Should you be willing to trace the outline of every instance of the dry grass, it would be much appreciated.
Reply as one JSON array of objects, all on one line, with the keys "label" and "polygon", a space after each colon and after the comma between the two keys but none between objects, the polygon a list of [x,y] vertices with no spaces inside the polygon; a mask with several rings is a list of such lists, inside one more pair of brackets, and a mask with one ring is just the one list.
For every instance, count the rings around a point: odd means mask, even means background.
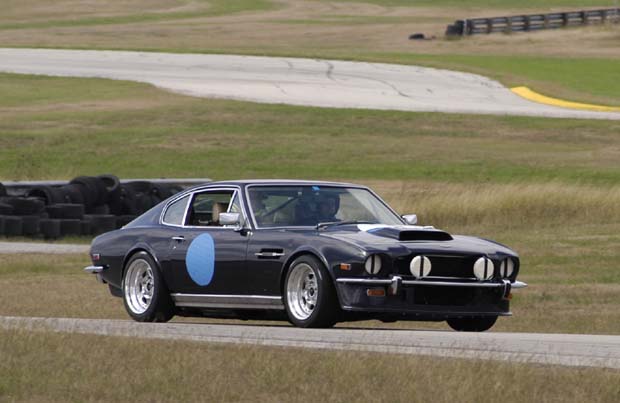
[{"label": "dry grass", "polygon": [[565,225],[575,226],[612,223],[620,221],[620,186],[600,187],[584,185],[571,185],[557,182],[537,183],[493,184],[486,183],[468,184],[449,184],[433,182],[389,181],[369,181],[368,184],[393,202],[394,207],[400,211],[416,212],[423,223],[444,227],[459,228],[475,227],[498,228],[505,231],[521,228],[538,230],[545,227]]},{"label": "dry grass", "polygon": [[431,397],[434,402],[493,402],[499,399],[508,402],[538,401],[543,402],[615,402],[620,398],[620,372],[611,370],[569,368],[476,361],[362,353],[336,352],[224,345],[175,341],[143,340],[126,338],[13,331],[0,330],[0,400],[38,402],[63,401],[232,401],[251,402],[328,401],[427,402]]}]

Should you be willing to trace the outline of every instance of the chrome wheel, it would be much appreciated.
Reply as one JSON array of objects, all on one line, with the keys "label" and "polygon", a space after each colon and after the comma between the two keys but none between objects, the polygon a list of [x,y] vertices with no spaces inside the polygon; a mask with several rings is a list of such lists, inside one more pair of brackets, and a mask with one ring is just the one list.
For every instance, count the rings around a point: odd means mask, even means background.
[{"label": "chrome wheel", "polygon": [[316,273],[311,266],[305,263],[299,263],[291,269],[286,286],[286,293],[287,303],[290,309],[291,314],[298,320],[305,320],[309,318],[316,308],[319,292],[317,277]]},{"label": "chrome wheel", "polygon": [[135,259],[129,266],[125,275],[123,289],[124,287],[124,295],[127,305],[132,312],[136,314],[142,314],[148,309],[152,301],[155,287],[154,286],[155,281],[152,267],[146,260],[140,259]]}]

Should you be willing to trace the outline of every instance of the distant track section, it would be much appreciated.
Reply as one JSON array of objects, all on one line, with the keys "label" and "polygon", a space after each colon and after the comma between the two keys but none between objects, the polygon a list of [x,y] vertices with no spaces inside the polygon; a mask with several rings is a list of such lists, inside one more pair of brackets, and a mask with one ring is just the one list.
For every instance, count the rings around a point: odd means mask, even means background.
[{"label": "distant track section", "polygon": [[0,49],[0,71],[6,72],[55,76],[94,77],[145,82],[168,90],[193,96],[230,99],[256,102],[324,107],[481,114],[511,115],[620,120],[620,113],[576,110],[540,104],[521,98],[499,83],[479,75],[423,67],[373,63],[292,58],[201,54],[179,54],[139,52],[36,49]]},{"label": "distant track section", "polygon": [[117,320],[17,317],[0,316],[0,328],[130,337],[154,339],[177,340],[287,347],[407,354],[446,357],[485,359],[514,362],[609,368],[620,369],[620,336],[522,333],[461,333],[446,331],[418,331],[390,329],[360,329],[348,328],[320,329],[303,329],[286,326],[263,326],[181,323],[168,323],[156,324]]}]

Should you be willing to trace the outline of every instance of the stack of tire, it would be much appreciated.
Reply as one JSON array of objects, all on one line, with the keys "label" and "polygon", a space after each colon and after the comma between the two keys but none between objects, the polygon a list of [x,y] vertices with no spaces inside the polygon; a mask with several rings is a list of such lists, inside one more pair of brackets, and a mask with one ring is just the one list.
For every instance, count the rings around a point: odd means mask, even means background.
[{"label": "stack of tire", "polygon": [[7,196],[6,189],[0,183],[0,234],[9,237],[21,236],[32,237],[42,237],[46,239],[55,239],[66,236],[89,236],[96,235],[122,227],[147,210],[181,190],[180,186],[155,183],[147,181],[137,181],[121,184],[117,176],[107,174],[94,177],[88,176],[76,177],[67,184],[60,186],[36,186],[29,188],[22,196]]}]

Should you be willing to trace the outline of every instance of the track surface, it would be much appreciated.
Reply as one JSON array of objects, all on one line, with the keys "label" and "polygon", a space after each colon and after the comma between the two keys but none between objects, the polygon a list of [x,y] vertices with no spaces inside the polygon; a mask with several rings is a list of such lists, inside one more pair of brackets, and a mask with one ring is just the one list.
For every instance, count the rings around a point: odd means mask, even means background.
[{"label": "track surface", "polygon": [[30,254],[34,253],[53,254],[88,254],[91,245],[67,244],[44,243],[26,242],[0,242],[0,254]]},{"label": "track surface", "polygon": [[487,359],[504,361],[620,369],[620,336],[518,333],[464,333],[437,331],[423,331],[372,329],[302,329],[285,326],[261,326],[181,323],[149,324],[118,320],[52,318],[0,317],[0,328],[33,330],[174,340],[178,340],[308,348],[407,354],[447,357]]},{"label": "track surface", "polygon": [[259,102],[328,107],[483,114],[499,114],[575,118],[620,119],[620,113],[580,111],[539,104],[521,98],[497,82],[478,75],[422,67],[373,63],[287,58],[222,55],[176,54],[141,52],[31,49],[0,49],[0,71],[6,72],[58,76],[95,77],[146,82],[165,89],[194,96],[233,99]]}]

